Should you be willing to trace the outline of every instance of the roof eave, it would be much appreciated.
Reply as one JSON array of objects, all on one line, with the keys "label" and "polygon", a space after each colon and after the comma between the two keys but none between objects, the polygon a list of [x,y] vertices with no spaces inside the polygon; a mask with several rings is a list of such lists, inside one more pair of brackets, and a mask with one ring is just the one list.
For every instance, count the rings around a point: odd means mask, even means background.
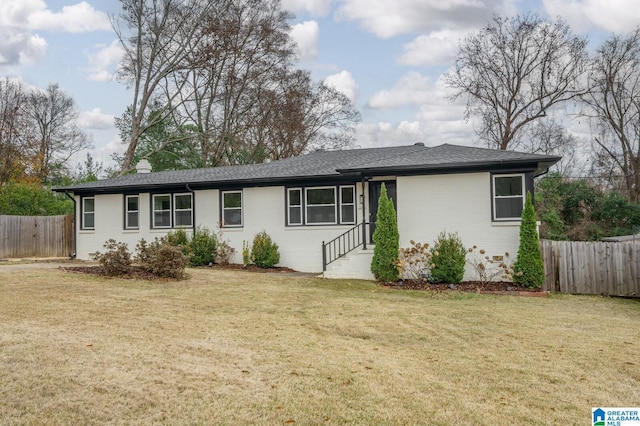
[{"label": "roof eave", "polygon": [[152,192],[158,190],[169,190],[190,187],[197,189],[204,187],[261,186],[266,186],[274,184],[286,184],[290,182],[294,182],[319,180],[342,179],[351,175],[359,176],[359,173],[332,173],[334,174],[315,175],[311,176],[307,175],[280,177],[250,178],[231,180],[203,180],[174,183],[141,184],[105,186],[81,187],[65,187],[51,188],[57,192],[64,192],[78,194],[89,193],[93,194],[106,193],[145,192]]},{"label": "roof eave", "polygon": [[463,170],[484,170],[494,168],[500,168],[512,166],[529,166],[536,169],[535,175],[543,174],[550,167],[561,159],[561,157],[551,156],[542,160],[529,159],[511,160],[489,161],[446,163],[442,164],[424,165],[392,166],[349,168],[336,170],[340,173],[384,174],[394,173],[423,172],[450,170],[460,171]]}]

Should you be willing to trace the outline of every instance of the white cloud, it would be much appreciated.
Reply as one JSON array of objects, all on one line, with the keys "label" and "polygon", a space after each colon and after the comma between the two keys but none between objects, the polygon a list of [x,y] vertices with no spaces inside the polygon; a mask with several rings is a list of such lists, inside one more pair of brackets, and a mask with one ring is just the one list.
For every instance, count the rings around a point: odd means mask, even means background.
[{"label": "white cloud", "polygon": [[352,104],[354,104],[359,94],[359,86],[354,79],[351,73],[344,70],[340,72],[329,76],[324,79],[324,82],[326,85],[334,88],[348,97]]},{"label": "white cloud", "polygon": [[635,1],[625,0],[543,0],[543,5],[547,13],[551,16],[562,16],[571,26],[574,31],[582,32],[587,30],[592,26],[596,26],[611,32],[621,33],[634,30],[640,22],[640,9]]},{"label": "white cloud", "polygon": [[94,129],[96,130],[112,128],[114,127],[114,116],[111,114],[106,114],[101,112],[100,108],[95,108],[90,111],[84,111],[80,112],[78,119],[78,123],[81,128],[86,129]]},{"label": "white cloud", "polygon": [[0,5],[0,66],[27,65],[33,65],[40,61],[46,53],[48,43],[42,35],[33,33],[36,31],[51,31],[75,33],[99,30],[107,30],[111,28],[108,17],[105,13],[96,10],[89,4],[84,1],[70,6],[64,6],[60,12],[52,12],[43,0],[1,0]]},{"label": "white cloud", "polygon": [[102,30],[111,30],[110,22],[106,13],[97,10],[91,5],[84,1],[77,4],[69,6],[63,6],[60,12],[53,12],[45,7],[40,8],[36,10],[30,15],[28,20],[30,28],[36,30],[43,30],[59,32],[78,33]]},{"label": "white cloud", "polygon": [[65,6],[58,12],[53,12],[43,0],[3,0],[0,4],[0,26],[11,26],[28,30],[39,30],[74,33],[102,30],[110,30],[111,26],[108,17],[104,12],[98,11],[91,5],[85,1],[73,5]]},{"label": "white cloud", "polygon": [[319,27],[317,22],[313,20],[309,21],[305,21],[301,23],[293,25],[291,29],[291,37],[297,43],[298,55],[301,60],[308,60],[316,57],[318,53],[317,44],[319,33]]},{"label": "white cloud", "polygon": [[423,75],[418,72],[409,72],[400,78],[393,88],[389,90],[383,90],[373,95],[366,105],[374,109],[387,109],[407,105],[419,105],[428,101],[434,90],[434,86],[429,77]]},{"label": "white cloud", "polygon": [[47,47],[47,42],[41,37],[37,35],[33,35],[28,32],[22,31],[13,27],[0,27],[0,66],[13,65],[33,65],[43,58],[46,53]]},{"label": "white cloud", "polygon": [[426,135],[419,122],[415,121],[403,121],[398,124],[394,125],[388,122],[366,123],[360,123],[356,129],[356,143],[362,147],[382,147],[404,145],[408,145],[419,142],[423,142]]},{"label": "white cloud", "polygon": [[426,32],[445,29],[460,29],[475,28],[483,24],[490,19],[493,13],[503,13],[511,9],[508,1],[500,0],[419,0],[345,0],[337,12],[337,18],[342,19],[359,21],[362,27],[382,38],[387,38],[402,34],[408,34]]},{"label": "white cloud", "polygon": [[450,90],[444,85],[442,77],[435,81],[416,72],[411,72],[402,77],[391,90],[379,92],[370,99],[369,107],[379,109],[387,109],[397,107],[407,107],[414,111],[409,119],[401,119],[395,124],[384,121],[375,123],[367,122],[361,123],[356,132],[357,141],[362,146],[388,146],[421,142],[429,146],[439,145],[445,143],[464,145],[473,145],[477,139],[473,131],[473,121],[467,123],[464,117],[465,104],[461,101],[453,102],[449,100]]},{"label": "white cloud", "polygon": [[294,12],[307,12],[315,16],[326,16],[329,12],[331,4],[331,0],[283,0],[282,5],[283,9]]},{"label": "white cloud", "polygon": [[113,78],[117,64],[119,63],[124,53],[124,51],[118,40],[115,40],[107,46],[102,45],[96,47],[99,49],[94,53],[87,53],[89,66],[87,69],[88,74],[87,78],[90,80],[99,81],[109,81]]},{"label": "white cloud", "polygon": [[397,60],[398,64],[409,66],[427,66],[451,63],[455,58],[457,51],[459,40],[465,36],[464,32],[458,31],[445,30],[441,31],[435,31],[429,34],[419,36],[411,42],[404,45],[404,52]]}]

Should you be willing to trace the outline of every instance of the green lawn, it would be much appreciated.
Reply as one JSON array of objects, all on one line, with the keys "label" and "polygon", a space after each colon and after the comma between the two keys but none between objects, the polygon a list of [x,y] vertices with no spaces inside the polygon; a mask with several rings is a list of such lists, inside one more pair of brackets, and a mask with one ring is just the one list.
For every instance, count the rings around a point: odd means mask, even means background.
[{"label": "green lawn", "polygon": [[203,269],[189,270],[188,281],[154,282],[100,278],[56,270],[9,272],[0,268],[0,424],[314,424],[433,424],[438,425],[589,424],[592,406],[640,406],[640,302],[598,297],[558,296],[542,298],[388,290],[366,281],[331,280]]}]

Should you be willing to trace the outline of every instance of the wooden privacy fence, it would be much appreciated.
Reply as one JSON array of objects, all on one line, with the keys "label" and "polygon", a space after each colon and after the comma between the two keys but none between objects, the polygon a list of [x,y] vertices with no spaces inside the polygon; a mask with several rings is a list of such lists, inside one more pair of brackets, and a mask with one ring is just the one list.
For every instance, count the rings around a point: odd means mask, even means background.
[{"label": "wooden privacy fence", "polygon": [[542,240],[540,245],[544,263],[546,279],[543,289],[554,292],[577,294],[602,294],[616,296],[640,296],[640,242],[582,242]]},{"label": "wooden privacy fence", "polygon": [[0,215],[0,258],[45,257],[68,257],[73,251],[73,240],[74,236],[73,215],[45,216],[8,216]]}]

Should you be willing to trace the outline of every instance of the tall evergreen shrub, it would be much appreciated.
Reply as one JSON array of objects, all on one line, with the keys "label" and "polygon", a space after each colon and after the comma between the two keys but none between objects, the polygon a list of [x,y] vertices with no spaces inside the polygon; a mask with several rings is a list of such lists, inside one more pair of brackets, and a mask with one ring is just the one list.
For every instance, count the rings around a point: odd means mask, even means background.
[{"label": "tall evergreen shrub", "polygon": [[378,204],[376,227],[373,234],[374,252],[371,266],[371,270],[376,280],[386,282],[398,280],[399,272],[397,266],[397,262],[399,255],[399,234],[396,213],[392,200],[388,197],[386,188],[383,182],[381,187],[381,191]]},{"label": "tall evergreen shrub", "polygon": [[528,192],[526,196],[525,206],[522,212],[520,230],[520,239],[517,259],[514,265],[514,269],[513,280],[515,284],[525,287],[534,288],[542,287],[545,278],[542,257],[540,252],[535,213],[530,192]]}]

